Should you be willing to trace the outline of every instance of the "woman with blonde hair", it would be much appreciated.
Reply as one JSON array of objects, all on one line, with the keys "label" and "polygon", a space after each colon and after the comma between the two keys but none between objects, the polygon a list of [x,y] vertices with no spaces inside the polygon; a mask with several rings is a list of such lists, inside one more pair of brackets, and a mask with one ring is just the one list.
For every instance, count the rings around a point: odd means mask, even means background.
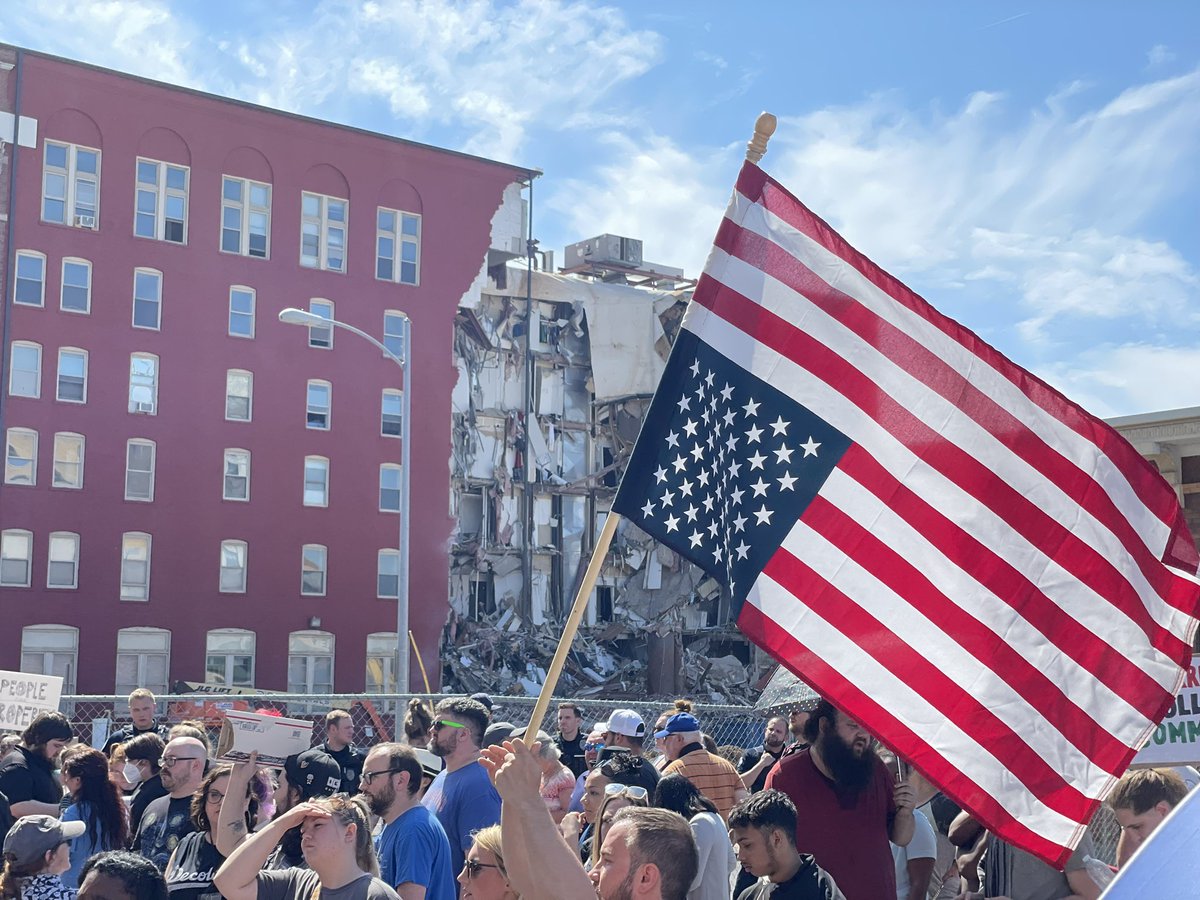
[{"label": "woman with blonde hair", "polygon": [[[378,878],[379,869],[372,842],[369,811],[364,798],[335,795],[298,804],[275,818],[269,825],[248,837],[231,853],[214,878],[214,885],[226,900],[311,900],[322,895],[335,895],[351,900],[400,900],[392,888]],[[292,868],[267,871],[261,870],[272,851],[286,832],[297,825],[301,828],[304,859],[309,869]]]},{"label": "woman with blonde hair", "polygon": [[460,886],[460,900],[520,900],[520,895],[511,887],[505,865],[501,837],[500,825],[494,825],[472,833],[473,843],[467,854],[462,870],[456,878]]}]

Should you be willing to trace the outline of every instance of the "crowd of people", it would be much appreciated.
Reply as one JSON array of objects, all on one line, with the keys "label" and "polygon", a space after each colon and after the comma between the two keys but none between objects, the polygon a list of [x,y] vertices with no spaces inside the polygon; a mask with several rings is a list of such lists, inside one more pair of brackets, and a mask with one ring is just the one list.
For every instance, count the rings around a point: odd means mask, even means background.
[{"label": "crowd of people", "polygon": [[[678,700],[650,729],[636,709],[620,709],[586,728],[584,710],[572,702],[558,705],[555,735],[506,722],[487,694],[442,699],[435,707],[413,698],[403,718],[403,740],[355,747],[353,718],[343,709],[325,715],[323,742],[274,769],[249,760],[219,763],[203,723],[161,724],[153,694],[141,689],[129,696],[130,723],[96,749],[79,742],[67,717],[45,712],[0,746],[0,831],[4,836],[0,899],[181,900],[593,900],[936,900],[1097,898],[1101,889],[1087,835],[1061,872],[997,838],[885,751],[861,725],[826,701],[766,720],[759,746],[717,747],[690,701]],[[1109,800],[1122,830],[1116,861],[1120,866],[1192,787],[1173,770],[1141,769],[1122,777]]]}]

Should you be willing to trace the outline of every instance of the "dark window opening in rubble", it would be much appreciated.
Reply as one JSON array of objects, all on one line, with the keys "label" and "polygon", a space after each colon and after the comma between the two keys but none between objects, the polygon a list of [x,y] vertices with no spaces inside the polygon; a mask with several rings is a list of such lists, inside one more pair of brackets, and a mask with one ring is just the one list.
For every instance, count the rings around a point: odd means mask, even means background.
[{"label": "dark window opening in rubble", "polygon": [[618,485],[618,478],[616,470],[612,466],[616,459],[611,447],[603,446],[600,449],[601,460],[600,458],[601,468],[607,470],[600,480],[600,483],[605,487],[615,489]]},{"label": "dark window opening in rubble", "polygon": [[493,282],[495,288],[499,290],[503,290],[507,288],[507,264],[501,264],[495,266],[489,267],[487,271],[489,279]]},{"label": "dark window opening in rubble", "polygon": [[483,621],[489,617],[494,616],[497,610],[492,579],[490,575],[484,575],[473,579],[468,584],[468,607],[469,617],[476,621]]},{"label": "dark window opening in rubble", "polygon": [[746,640],[734,640],[711,637],[708,641],[707,656],[711,657],[734,656],[744,664],[749,664],[751,657],[751,648]]},{"label": "dark window opening in rubble", "polygon": [[613,605],[613,590],[612,586],[606,586],[602,585],[595,588],[595,619],[597,623],[613,621],[614,614]]}]

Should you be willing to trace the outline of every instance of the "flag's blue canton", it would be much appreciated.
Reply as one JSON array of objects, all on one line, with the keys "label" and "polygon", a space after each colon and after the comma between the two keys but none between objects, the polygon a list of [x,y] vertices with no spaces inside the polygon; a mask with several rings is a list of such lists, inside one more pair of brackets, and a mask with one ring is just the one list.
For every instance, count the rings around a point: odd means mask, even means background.
[{"label": "flag's blue canton", "polygon": [[679,333],[612,508],[722,582],[729,591],[735,619],[750,587],[852,442],[847,437],[795,401],[738,366],[685,330]]}]

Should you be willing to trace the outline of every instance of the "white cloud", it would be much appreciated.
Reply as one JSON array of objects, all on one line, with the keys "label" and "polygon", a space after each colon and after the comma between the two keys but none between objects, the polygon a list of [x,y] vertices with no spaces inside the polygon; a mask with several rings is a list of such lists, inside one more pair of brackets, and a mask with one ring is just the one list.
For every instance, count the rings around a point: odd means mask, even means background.
[{"label": "white cloud", "polygon": [[1148,52],[1147,57],[1148,68],[1154,68],[1165,65],[1175,59],[1175,54],[1165,44],[1157,44]]},{"label": "white cloud", "polygon": [[1200,405],[1200,396],[1196,388],[1196,374],[1200,369],[1200,343],[1189,346],[1163,346],[1147,343],[1125,343],[1094,348],[1071,360],[1042,367],[1038,374],[1073,400],[1097,416],[1108,417]]}]

